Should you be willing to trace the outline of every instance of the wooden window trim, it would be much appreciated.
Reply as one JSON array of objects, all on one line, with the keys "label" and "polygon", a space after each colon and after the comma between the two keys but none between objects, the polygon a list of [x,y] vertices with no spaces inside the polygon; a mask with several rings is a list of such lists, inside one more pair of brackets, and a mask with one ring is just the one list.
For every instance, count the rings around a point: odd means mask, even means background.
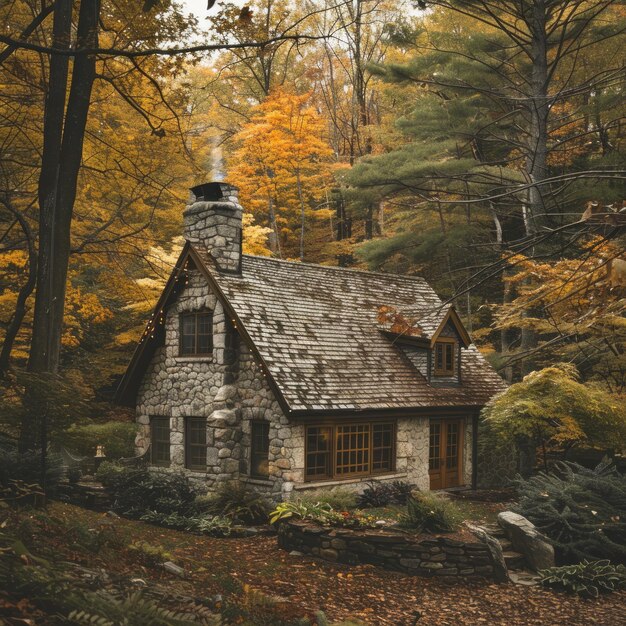
[{"label": "wooden window trim", "polygon": [[[192,471],[207,471],[207,466],[206,458],[207,442],[206,435],[207,421],[205,417],[184,417],[184,446],[185,468]],[[204,428],[204,436],[205,440],[204,444],[190,443],[190,433],[191,425],[196,422],[200,422]],[[204,464],[192,464],[191,459],[191,447],[196,448],[202,448],[204,451]]]},{"label": "wooden window trim", "polygon": [[[447,377],[454,376],[456,373],[456,363],[458,351],[456,339],[452,338],[443,337],[437,339],[433,348],[433,370],[434,376]],[[452,345],[452,350],[453,350],[450,364],[450,368],[446,368],[446,357],[445,350],[448,345]],[[437,350],[440,345],[444,351],[442,357],[443,367],[441,368],[437,366]]]},{"label": "wooden window trim", "polygon": [[[397,437],[397,420],[387,419],[347,422],[318,422],[305,425],[305,449],[304,478],[305,482],[332,481],[350,480],[354,478],[389,474],[396,471]],[[361,426],[368,425],[369,429],[369,445],[368,460],[369,470],[362,472],[352,472],[337,474],[336,470],[337,460],[337,427],[348,426]],[[331,428],[330,445],[330,472],[328,476],[319,474],[307,476],[307,462],[309,453],[308,440],[308,428]],[[373,426],[378,424],[392,425],[390,468],[373,470]]]},{"label": "wooden window trim", "polygon": [[250,469],[249,474],[251,478],[268,479],[269,477],[269,466],[268,468],[268,472],[263,474],[254,472],[255,463],[254,440],[254,431],[255,427],[267,427],[267,451],[265,451],[265,460],[269,460],[269,422],[265,420],[251,420],[250,433]]},{"label": "wooden window trim", "polygon": [[[171,434],[171,429],[170,418],[165,416],[150,416],[150,464],[154,466],[163,467],[169,467],[171,462],[171,442],[170,438]],[[154,438],[154,427],[157,422],[163,422],[167,425],[168,439],[164,439],[156,441]],[[168,458],[167,460],[155,458],[155,450],[156,448],[155,443],[167,443],[168,447]]]},{"label": "wooden window trim", "polygon": [[[208,357],[213,355],[213,311],[210,309],[204,309],[197,311],[184,311],[179,314],[179,357]],[[199,340],[198,325],[198,317],[208,315],[210,322],[209,347],[207,352],[198,352]],[[186,318],[194,317],[194,347],[193,352],[184,353],[183,349],[184,322]]]}]

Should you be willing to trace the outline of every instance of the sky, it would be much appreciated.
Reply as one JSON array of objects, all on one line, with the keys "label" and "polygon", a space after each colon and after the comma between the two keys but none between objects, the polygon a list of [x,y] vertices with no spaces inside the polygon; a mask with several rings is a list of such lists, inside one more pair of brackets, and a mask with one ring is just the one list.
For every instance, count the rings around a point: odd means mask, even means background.
[{"label": "sky", "polygon": [[[217,0],[211,11],[207,11],[207,0],[178,0],[181,5],[190,13],[193,13],[199,20],[201,25],[203,20],[207,15],[213,15],[219,11],[219,5],[225,3]],[[227,0],[233,4],[242,6],[246,4],[245,0]]]}]

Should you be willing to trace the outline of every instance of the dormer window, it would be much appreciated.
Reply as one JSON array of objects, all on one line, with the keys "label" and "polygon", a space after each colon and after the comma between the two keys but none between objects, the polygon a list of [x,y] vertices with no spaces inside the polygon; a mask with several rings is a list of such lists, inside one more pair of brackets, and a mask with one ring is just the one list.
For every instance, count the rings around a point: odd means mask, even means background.
[{"label": "dormer window", "polygon": [[434,348],[434,376],[454,376],[455,372],[455,363],[456,343],[454,339],[447,339],[441,338],[436,341]]},{"label": "dormer window", "polygon": [[213,346],[213,334],[212,330],[213,322],[213,316],[212,311],[208,310],[192,312],[182,313],[180,317],[180,356],[207,356],[212,354]]}]

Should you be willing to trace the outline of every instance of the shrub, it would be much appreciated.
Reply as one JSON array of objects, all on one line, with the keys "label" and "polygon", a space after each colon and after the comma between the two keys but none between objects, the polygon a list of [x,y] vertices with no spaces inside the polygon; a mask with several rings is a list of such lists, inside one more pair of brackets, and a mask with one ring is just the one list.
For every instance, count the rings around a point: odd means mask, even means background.
[{"label": "shrub", "polygon": [[207,516],[193,515],[187,516],[179,514],[175,512],[169,513],[163,513],[152,511],[148,511],[139,517],[143,521],[179,530],[185,530],[215,536],[225,537],[231,534],[232,528],[232,522],[229,518],[217,516]]},{"label": "shrub", "polygon": [[181,473],[144,468],[122,468],[103,463],[97,474],[98,479],[103,483],[112,496],[114,502],[113,509],[126,516],[137,518],[150,511],[167,515],[173,513],[183,516],[188,516],[194,513],[193,504],[197,494],[188,477]]},{"label": "shrub", "polygon": [[298,500],[294,502],[286,502],[280,503],[270,515],[270,523],[275,523],[279,521],[292,518],[305,519],[322,524],[327,525],[349,528],[373,528],[377,527],[377,518],[366,514],[360,511],[335,511],[326,503],[309,503]]},{"label": "shrub", "polygon": [[95,455],[97,445],[103,445],[107,458],[114,460],[135,455],[135,439],[137,432],[137,425],[129,422],[110,421],[103,423],[92,423],[84,425],[74,425],[65,432],[60,443],[69,450],[83,456],[91,457]]},{"label": "shrub", "polygon": [[[7,488],[16,481],[32,485],[40,483],[41,473],[41,454],[33,452],[20,453],[14,449],[6,447],[0,447],[0,487]],[[49,454],[46,457],[46,493],[54,493],[63,473],[62,460],[59,455]]]},{"label": "shrub", "polygon": [[608,560],[590,561],[584,560],[578,564],[544,569],[539,572],[541,585],[552,587],[590,598],[597,598],[600,593],[610,593],[617,590],[626,589],[626,567],[622,565],[612,565]]},{"label": "shrub", "polygon": [[225,516],[244,523],[265,523],[271,508],[269,501],[261,494],[255,490],[239,482],[228,482],[220,485],[215,493],[206,497],[202,496],[196,499],[196,508],[217,515]]},{"label": "shrub", "polygon": [[315,520],[320,518],[326,513],[332,511],[331,507],[327,504],[317,503],[306,503],[300,500],[279,503],[270,515],[270,523],[273,524],[279,521],[292,518],[303,519],[310,519]]},{"label": "shrub", "polygon": [[392,504],[406,504],[411,495],[414,486],[407,482],[403,481],[381,482],[371,481],[363,492],[358,498],[358,506],[364,508],[372,508],[386,506]]},{"label": "shrub", "polygon": [[442,496],[431,492],[415,494],[407,502],[407,512],[400,517],[400,526],[423,532],[450,532],[456,529],[462,520],[462,514],[456,504]]},{"label": "shrub", "polygon": [[128,547],[129,551],[135,555],[145,565],[149,567],[156,567],[167,561],[170,561],[172,558],[171,554],[165,550],[161,545],[153,545],[146,541],[137,541],[132,543]]},{"label": "shrub", "polygon": [[319,489],[304,493],[299,499],[302,502],[309,505],[317,503],[322,504],[326,504],[336,511],[343,511],[356,508],[357,504],[357,493],[346,488],[336,488],[332,490],[327,490]]},{"label": "shrub", "polygon": [[614,466],[605,460],[592,471],[574,463],[558,462],[551,473],[542,472],[527,480],[518,480],[519,503],[515,510],[530,520],[553,543],[559,559],[566,562],[575,563],[585,559],[592,560],[609,558],[619,562],[626,562],[626,478],[617,472]]}]

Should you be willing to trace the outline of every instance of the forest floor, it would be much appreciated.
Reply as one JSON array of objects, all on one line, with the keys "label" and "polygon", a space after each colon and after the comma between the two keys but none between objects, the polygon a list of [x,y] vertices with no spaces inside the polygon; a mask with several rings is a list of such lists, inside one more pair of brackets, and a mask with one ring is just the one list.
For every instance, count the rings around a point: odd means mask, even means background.
[{"label": "forest floor", "polygon": [[[24,541],[32,550],[86,567],[106,571],[108,576],[147,586],[164,587],[191,598],[217,598],[218,606],[265,604],[281,607],[279,613],[288,618],[311,616],[322,609],[331,622],[357,618],[367,624],[391,626],[473,626],[480,624],[516,626],[587,625],[615,626],[626,623],[626,593],[617,593],[592,601],[584,600],[536,587],[495,584],[487,581],[453,582],[412,577],[370,566],[346,566],[288,554],[278,548],[275,536],[223,539],[205,537],[114,517],[66,504],[52,503],[46,513],[56,523],[40,522],[36,513],[20,532],[29,536]],[[168,552],[171,560],[185,570],[185,578],[178,577],[157,566],[147,567],[128,546],[139,539]],[[73,528],[92,529],[92,535],[104,527],[116,541],[104,541],[88,550],[81,546],[80,535]],[[272,621],[258,610],[254,624],[280,624],[286,622]],[[48,623],[37,620],[30,623]]]}]

